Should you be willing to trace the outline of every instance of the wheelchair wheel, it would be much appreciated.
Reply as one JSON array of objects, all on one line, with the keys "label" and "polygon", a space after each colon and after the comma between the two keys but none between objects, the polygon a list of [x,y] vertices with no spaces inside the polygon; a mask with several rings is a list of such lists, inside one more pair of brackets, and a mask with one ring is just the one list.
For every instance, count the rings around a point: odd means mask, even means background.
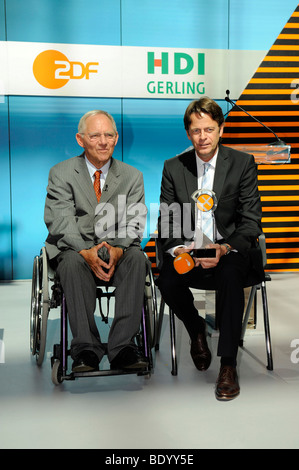
[{"label": "wheelchair wheel", "polygon": [[48,270],[48,263],[45,248],[42,248],[40,256],[34,257],[32,282],[31,299],[30,331],[30,344],[32,355],[36,356],[37,365],[41,365],[43,361],[45,352],[47,328],[47,322],[49,310]]},{"label": "wheelchair wheel", "polygon": [[62,376],[62,367],[60,361],[61,360],[56,359],[53,363],[53,364],[51,372],[51,378],[54,385],[60,385],[62,382],[63,381]]},{"label": "wheelchair wheel", "polygon": [[149,341],[150,349],[154,347],[156,343],[157,325],[157,308],[156,293],[154,281],[153,276],[151,270],[146,278],[145,287],[144,301],[145,313],[147,324],[147,329],[149,336]]}]

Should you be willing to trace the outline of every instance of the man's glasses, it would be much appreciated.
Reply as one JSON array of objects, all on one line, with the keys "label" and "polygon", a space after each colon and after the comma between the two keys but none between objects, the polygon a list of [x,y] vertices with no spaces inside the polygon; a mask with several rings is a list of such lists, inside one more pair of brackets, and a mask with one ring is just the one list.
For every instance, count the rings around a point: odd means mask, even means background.
[{"label": "man's glasses", "polygon": [[105,133],[100,133],[84,134],[84,133],[80,135],[87,135],[91,142],[95,142],[99,140],[103,137],[107,140],[110,141],[114,139],[116,134],[107,132]]}]

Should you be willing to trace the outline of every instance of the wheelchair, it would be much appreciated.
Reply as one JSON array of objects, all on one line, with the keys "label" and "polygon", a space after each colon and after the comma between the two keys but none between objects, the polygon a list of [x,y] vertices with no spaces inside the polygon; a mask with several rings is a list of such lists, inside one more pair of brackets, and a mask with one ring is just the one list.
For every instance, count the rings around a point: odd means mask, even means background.
[{"label": "wheelchair", "polygon": [[[68,370],[68,360],[70,353],[68,346],[68,317],[65,296],[55,273],[49,264],[46,248],[42,247],[40,255],[35,256],[33,263],[33,269],[31,295],[30,324],[30,345],[31,353],[35,358],[38,366],[42,365],[45,357],[47,334],[47,326],[50,310],[60,308],[60,343],[53,346],[53,354],[51,358],[51,377],[54,385],[59,385],[65,380],[74,380],[80,377],[86,377],[131,374],[149,377],[154,367],[154,359],[153,352],[156,344],[157,324],[157,306],[155,285],[151,269],[147,273],[144,291],[144,298],[140,328],[135,340],[137,346],[147,360],[147,367],[140,370],[113,370],[105,368],[98,371],[82,372],[73,372]],[[114,286],[103,282],[97,288],[97,294],[100,316],[103,322],[108,324],[110,302],[114,295]],[[106,313],[103,307],[104,298],[106,301]]]}]

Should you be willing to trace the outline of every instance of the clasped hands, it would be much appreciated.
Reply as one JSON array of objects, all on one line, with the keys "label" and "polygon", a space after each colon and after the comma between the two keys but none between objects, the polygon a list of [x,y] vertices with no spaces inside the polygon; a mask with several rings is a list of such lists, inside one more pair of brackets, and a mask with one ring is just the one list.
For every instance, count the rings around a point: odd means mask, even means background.
[{"label": "clasped hands", "polygon": [[[102,242],[89,249],[84,249],[79,252],[84,258],[97,278],[103,281],[108,282],[110,281],[114,273],[116,265],[123,254],[122,248],[118,247],[114,247],[110,245],[106,242]],[[98,250],[102,247],[106,247],[109,254],[109,261],[108,263],[101,259],[98,255]]]},{"label": "clasped hands", "polygon": [[[205,247],[206,248],[211,248],[216,249],[216,257],[214,258],[197,258],[193,256],[192,257],[194,261],[195,267],[201,266],[203,269],[207,269],[212,268],[217,266],[219,262],[221,255],[222,257],[225,253],[222,249],[222,245],[218,244],[210,244]],[[194,249],[194,242],[192,242],[192,244],[187,247],[179,247],[174,250],[174,255],[177,256],[183,253],[189,253]]]}]

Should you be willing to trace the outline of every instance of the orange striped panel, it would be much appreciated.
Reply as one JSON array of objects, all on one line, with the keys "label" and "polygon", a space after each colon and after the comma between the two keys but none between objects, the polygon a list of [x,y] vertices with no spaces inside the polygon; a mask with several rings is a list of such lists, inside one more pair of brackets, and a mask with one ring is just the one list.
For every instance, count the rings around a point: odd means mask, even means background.
[{"label": "orange striped panel", "polygon": [[[258,165],[258,185],[261,197],[263,215],[262,220],[262,226],[266,237],[268,264],[271,268],[271,272],[299,271],[299,164],[299,88],[295,88],[299,82],[299,34],[296,34],[299,29],[299,4],[276,40],[237,101],[237,105],[243,107],[250,115],[259,119],[287,144],[291,146],[291,163],[275,165]],[[260,132],[257,131],[259,123],[236,107],[233,107],[227,117],[222,139],[224,145],[264,145],[273,143],[273,135],[260,125]]]},{"label": "orange striped panel", "polygon": [[[262,111],[258,111],[254,110],[249,112],[254,116],[298,116],[298,111],[292,111],[291,109],[288,111],[275,111],[275,109],[272,111],[266,111],[268,110]],[[228,116],[234,116],[239,117],[237,116],[249,117],[242,111],[231,111]],[[228,122],[224,123],[227,124],[227,123]]]},{"label": "orange striped panel", "polygon": [[[285,171],[286,169],[289,170],[299,170],[299,164],[287,164],[287,168],[284,163],[280,165],[275,165],[275,169],[276,171],[278,170],[281,172]],[[273,170],[273,165],[268,165],[264,164],[266,165],[261,165],[261,169],[264,170]]]},{"label": "orange striped panel", "polygon": [[299,238],[295,237],[285,238],[267,238],[266,236],[266,243],[282,243],[290,241],[290,242],[295,243],[299,243]]},{"label": "orange striped panel", "polygon": [[286,50],[290,51],[293,50],[299,50],[299,45],[274,45],[269,49],[272,50]]},{"label": "orange striped panel", "polygon": [[280,207],[274,206],[266,206],[262,207],[262,212],[280,212],[297,211],[299,212],[299,206],[278,206]]},{"label": "orange striped panel", "polygon": [[264,202],[269,201],[294,201],[299,200],[299,196],[286,196],[280,195],[278,196],[261,196],[261,200]]},{"label": "orange striped panel", "polygon": [[280,34],[278,37],[278,39],[295,40],[299,40],[299,34]]},{"label": "orange striped panel", "polygon": [[286,23],[285,28],[298,28],[298,24],[296,23]]},{"label": "orange striped panel", "polygon": [[[298,127],[299,125],[299,121],[297,122],[268,122],[267,120],[266,125],[269,127],[273,126],[286,127]],[[257,122],[240,122],[239,124],[238,122],[238,127],[256,127],[261,128],[261,124]],[[225,128],[230,127],[235,127],[237,123],[230,122],[226,122],[225,124]]]},{"label": "orange striped panel", "polygon": [[268,186],[259,186],[259,190],[262,191],[287,191],[299,191],[299,186],[295,185],[285,185],[287,186],[281,185],[270,185]]},{"label": "orange striped panel", "polygon": [[[227,133],[226,132],[225,137],[229,138],[231,137],[235,137],[236,135],[240,138],[248,138],[263,137],[267,137],[272,136],[273,139],[273,134],[270,132],[264,132],[262,133],[234,133]],[[294,133],[276,133],[278,136],[283,138],[288,137],[293,137]]]},{"label": "orange striped panel", "polygon": [[[263,61],[264,62],[270,61],[281,62],[287,61],[290,62],[298,62],[298,57],[296,56],[266,56]],[[299,39],[299,36],[298,37]]]},{"label": "orange striped panel", "polygon": [[299,222],[299,217],[263,217],[262,220],[263,223],[278,222]]},{"label": "orange striped panel", "polygon": [[287,180],[295,180],[299,179],[299,174],[297,175],[261,175],[261,173],[258,177],[258,180],[282,180],[280,179]]},{"label": "orange striped panel", "polygon": [[277,249],[268,248],[268,253],[284,253],[299,252],[299,248],[287,248],[281,249],[283,248]]},{"label": "orange striped panel", "polygon": [[289,258],[284,258],[280,259],[273,259],[267,260],[267,263],[270,264],[274,264],[291,263],[297,263],[299,262],[299,258],[287,259]]},{"label": "orange striped panel", "polygon": [[[254,95],[259,94],[268,94],[273,95],[277,93],[278,91],[277,89],[249,89],[243,91],[242,96],[246,94],[250,94]],[[295,88],[296,87],[292,87],[289,89],[279,89],[279,93],[280,95],[283,94],[290,94],[294,92]]]},{"label": "orange striped panel", "polygon": [[263,228],[263,232],[266,233],[281,233],[279,232],[285,233],[290,232],[290,233],[294,232],[298,232],[298,227],[275,227],[271,228]]},{"label": "orange striped panel", "polygon": [[[280,106],[287,105],[292,106],[292,101],[290,100],[275,100],[271,99],[273,100],[254,100],[250,101],[246,100],[239,100],[238,99],[237,104],[243,107],[246,105],[253,105],[258,106],[256,105],[263,106],[270,106],[268,105],[276,106]],[[299,71],[299,67],[297,71],[298,73]],[[292,71],[295,72],[295,70]]]},{"label": "orange striped panel", "polygon": [[298,272],[299,270],[299,269],[291,268],[293,269],[265,269],[265,272],[270,273],[288,272]]}]

